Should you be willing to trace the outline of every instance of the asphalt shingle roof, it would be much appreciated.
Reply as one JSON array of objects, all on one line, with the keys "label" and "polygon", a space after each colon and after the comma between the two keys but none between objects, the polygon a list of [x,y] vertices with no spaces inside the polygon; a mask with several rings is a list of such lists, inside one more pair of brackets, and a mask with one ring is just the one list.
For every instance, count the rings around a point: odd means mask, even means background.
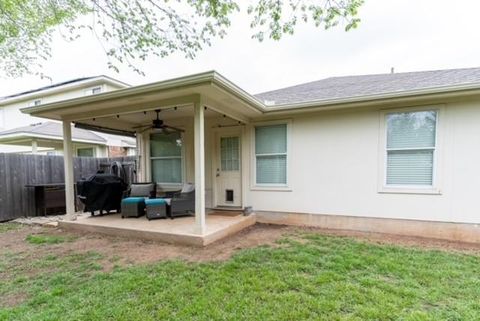
[{"label": "asphalt shingle roof", "polygon": [[254,95],[259,99],[271,105],[288,104],[319,100],[326,100],[358,97],[368,95],[392,93],[448,86],[480,83],[480,68],[467,68],[463,69],[456,69],[412,72],[338,77],[333,77]]},{"label": "asphalt shingle roof", "polygon": [[[54,122],[44,122],[42,123],[34,124],[27,126],[14,128],[12,129],[0,132],[0,137],[2,136],[14,134],[18,133],[29,134],[45,135],[49,136],[53,136],[61,138],[63,137],[63,131],[62,124]],[[94,141],[105,144],[106,140],[98,135],[90,131],[73,127],[72,128],[72,140],[83,140]]]},{"label": "asphalt shingle roof", "polygon": [[0,99],[6,99],[16,97],[41,91],[53,88],[58,87],[69,84],[83,81],[91,79],[98,77],[96,76],[92,77],[88,77],[78,78],[62,82],[61,82],[46,86],[37,88],[31,90],[25,91],[2,97]]}]

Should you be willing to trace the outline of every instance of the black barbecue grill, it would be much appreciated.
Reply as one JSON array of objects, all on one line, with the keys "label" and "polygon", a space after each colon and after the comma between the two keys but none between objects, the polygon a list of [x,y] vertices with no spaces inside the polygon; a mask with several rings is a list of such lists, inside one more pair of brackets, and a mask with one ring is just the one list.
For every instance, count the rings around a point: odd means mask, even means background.
[{"label": "black barbecue grill", "polygon": [[84,208],[84,212],[91,212],[93,217],[95,211],[99,211],[101,216],[106,212],[108,213],[114,210],[120,212],[122,197],[128,186],[123,179],[115,175],[101,173],[103,174],[95,174],[86,179],[83,179],[77,182],[77,189],[78,197],[85,206]]}]

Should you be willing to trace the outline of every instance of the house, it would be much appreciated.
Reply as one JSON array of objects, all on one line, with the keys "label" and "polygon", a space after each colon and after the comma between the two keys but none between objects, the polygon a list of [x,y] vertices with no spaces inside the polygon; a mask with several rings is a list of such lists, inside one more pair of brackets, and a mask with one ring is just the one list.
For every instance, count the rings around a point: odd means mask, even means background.
[{"label": "house", "polygon": [[[37,106],[62,100],[98,94],[129,87],[128,85],[106,76],[97,76],[75,79],[28,91],[0,98],[0,152],[11,152],[56,155],[62,154],[63,140],[61,123],[34,117],[21,113],[20,109],[29,106]],[[99,157],[135,155],[135,140],[129,137],[114,135],[77,128],[73,130],[72,136],[76,156],[95,156]]]},{"label": "house", "polygon": [[[140,159],[139,177],[141,181],[156,181],[161,189],[177,189],[184,182],[195,182],[196,190],[195,225],[198,236],[206,233],[206,212],[213,208],[241,209],[252,206],[257,222],[302,225],[480,242],[480,205],[477,198],[480,188],[480,98],[480,68],[473,68],[330,78],[255,95],[250,94],[214,71],[21,109],[32,116],[63,122],[65,150],[72,150],[71,123],[83,128],[94,126],[136,136]],[[72,152],[65,156],[68,212],[73,216]],[[156,119],[151,128],[144,125]]]}]

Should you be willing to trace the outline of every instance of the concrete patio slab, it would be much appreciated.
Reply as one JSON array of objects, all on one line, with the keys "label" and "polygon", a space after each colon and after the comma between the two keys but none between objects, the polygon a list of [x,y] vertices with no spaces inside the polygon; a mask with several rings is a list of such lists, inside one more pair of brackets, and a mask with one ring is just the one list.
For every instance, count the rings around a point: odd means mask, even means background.
[{"label": "concrete patio slab", "polygon": [[73,230],[86,232],[99,233],[115,236],[160,241],[164,242],[198,246],[205,246],[223,238],[234,234],[256,223],[256,218],[255,214],[244,216],[240,214],[237,216],[224,216],[219,213],[207,215],[206,220],[206,234],[200,235],[195,233],[195,219],[193,216],[189,217],[181,217],[173,219],[161,219],[148,221],[145,216],[138,218],[128,218],[122,219],[120,214],[112,214],[103,216],[89,217],[81,217],[74,221],[59,221],[58,226],[66,230]]}]

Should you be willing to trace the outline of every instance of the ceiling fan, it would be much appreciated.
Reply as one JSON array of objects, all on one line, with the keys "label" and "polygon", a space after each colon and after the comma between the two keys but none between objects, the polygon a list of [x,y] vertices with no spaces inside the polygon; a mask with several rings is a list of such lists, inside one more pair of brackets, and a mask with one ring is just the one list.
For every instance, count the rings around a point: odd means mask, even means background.
[{"label": "ceiling fan", "polygon": [[132,128],[137,129],[141,128],[140,133],[142,133],[148,130],[153,130],[154,132],[158,132],[168,134],[182,132],[184,132],[184,130],[176,127],[170,126],[165,124],[163,120],[159,118],[159,115],[161,110],[157,109],[156,111],[155,109],[156,115],[156,119],[153,119],[151,125],[146,125],[136,126]]}]

